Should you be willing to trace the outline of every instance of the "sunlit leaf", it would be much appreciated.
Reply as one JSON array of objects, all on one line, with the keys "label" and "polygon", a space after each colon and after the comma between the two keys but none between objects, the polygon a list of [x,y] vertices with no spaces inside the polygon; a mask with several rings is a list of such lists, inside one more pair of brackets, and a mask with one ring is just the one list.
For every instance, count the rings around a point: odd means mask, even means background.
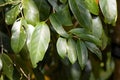
[{"label": "sunlit leaf", "polygon": [[35,4],[33,0],[22,0],[23,10],[25,18],[28,24],[31,24],[35,26],[39,21],[39,13],[38,9]]},{"label": "sunlit leaf", "polygon": [[13,75],[13,70],[14,70],[12,61],[9,56],[3,53],[3,54],[0,55],[0,56],[2,60],[3,66],[3,74],[7,76],[9,79],[10,80],[14,80],[12,79]]},{"label": "sunlit leaf", "polygon": [[78,40],[77,43],[77,55],[79,63],[82,69],[84,68],[87,62],[88,58],[88,51],[84,43],[85,42],[83,42],[80,40]]},{"label": "sunlit leaf", "polygon": [[99,0],[99,4],[102,12],[105,18],[105,22],[109,24],[113,24],[114,25],[117,19],[117,5],[116,0]]},{"label": "sunlit leaf", "polygon": [[50,12],[50,8],[51,8],[49,4],[48,5],[47,0],[34,0],[38,8],[40,16],[40,20],[42,20],[42,21],[47,19],[49,16]]},{"label": "sunlit leaf", "polygon": [[74,40],[70,38],[69,40],[68,38],[68,55],[67,53],[68,58],[72,64],[75,63],[76,59],[77,60],[76,48],[76,44]]},{"label": "sunlit leaf", "polygon": [[33,66],[34,68],[37,67],[37,63],[42,60],[48,47],[50,40],[50,32],[48,27],[46,23],[45,22],[41,22],[37,24],[35,29],[32,35],[29,46],[28,46],[30,54],[30,58]]},{"label": "sunlit leaf", "polygon": [[1,58],[0,59],[0,72],[3,66],[3,64]]},{"label": "sunlit leaf", "polygon": [[15,53],[19,53],[23,47],[25,43],[26,39],[26,34],[24,29],[22,25],[21,24],[21,19],[17,19],[14,23],[11,31],[12,33],[11,42],[11,46],[13,50]]},{"label": "sunlit leaf", "polygon": [[85,42],[85,44],[90,51],[98,56],[99,59],[102,60],[102,54],[98,47],[94,44],[90,42]]},{"label": "sunlit leaf", "polygon": [[95,19],[94,17],[92,21],[93,23],[92,30],[92,34],[97,37],[100,38],[102,34],[103,30],[101,21],[99,17],[95,17]]},{"label": "sunlit leaf", "polygon": [[69,5],[71,10],[75,17],[79,22],[81,26],[86,28],[86,29],[90,30],[92,26],[92,18],[89,11],[81,4],[83,3],[79,3],[82,1],[76,0],[67,0],[69,1]]},{"label": "sunlit leaf", "polygon": [[60,57],[65,58],[67,54],[66,55],[67,51],[67,46],[68,48],[67,44],[67,40],[64,38],[59,37],[57,41],[57,45],[56,43],[57,47],[57,50]]},{"label": "sunlit leaf", "polygon": [[89,10],[92,14],[97,15],[99,14],[99,8],[97,2],[96,4],[96,0],[85,0],[85,4]]},{"label": "sunlit leaf", "polygon": [[5,21],[8,25],[13,24],[17,17],[20,12],[20,10],[19,5],[15,5],[17,6],[14,6],[9,10],[5,13]]},{"label": "sunlit leaf", "polygon": [[69,36],[62,26],[62,25],[59,20],[60,19],[56,18],[56,14],[52,14],[50,17],[50,21],[53,26],[53,27],[56,31],[57,33],[64,37],[69,37]]}]

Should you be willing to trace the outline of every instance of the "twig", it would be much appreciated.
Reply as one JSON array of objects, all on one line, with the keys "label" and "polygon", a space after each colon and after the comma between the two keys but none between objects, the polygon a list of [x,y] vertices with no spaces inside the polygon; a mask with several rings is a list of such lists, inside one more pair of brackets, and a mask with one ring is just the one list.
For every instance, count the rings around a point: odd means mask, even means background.
[{"label": "twig", "polygon": [[17,4],[21,2],[22,1],[11,1],[0,5],[0,7],[3,7],[7,5],[13,4]]}]

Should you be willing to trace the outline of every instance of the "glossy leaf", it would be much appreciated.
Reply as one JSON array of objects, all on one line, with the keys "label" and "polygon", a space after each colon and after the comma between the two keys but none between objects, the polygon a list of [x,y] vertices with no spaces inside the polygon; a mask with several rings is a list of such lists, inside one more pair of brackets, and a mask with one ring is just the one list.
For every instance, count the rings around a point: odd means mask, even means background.
[{"label": "glossy leaf", "polygon": [[1,58],[0,59],[0,72],[2,70],[3,64]]},{"label": "glossy leaf", "polygon": [[84,43],[85,42],[83,42],[80,40],[78,40],[77,43],[77,55],[79,63],[82,69],[84,68],[87,62],[88,58],[88,51]]},{"label": "glossy leaf", "polygon": [[40,20],[42,20],[42,21],[47,19],[49,16],[50,12],[50,8],[51,8],[49,4],[48,5],[47,0],[34,0],[38,8],[40,16]]},{"label": "glossy leaf", "polygon": [[74,40],[70,38],[69,40],[68,38],[68,52],[67,56],[70,61],[72,64],[75,63],[76,59],[77,60],[76,48],[76,44]]},{"label": "glossy leaf", "polygon": [[33,0],[22,0],[23,10],[25,18],[28,24],[31,24],[35,26],[39,21],[39,12],[37,7],[36,6],[36,5]]},{"label": "glossy leaf", "polygon": [[44,22],[39,23],[37,24],[35,29],[32,35],[32,37],[30,43],[28,47],[29,48],[30,56],[31,61],[34,68],[37,67],[37,63],[42,60],[43,60],[43,58],[48,47],[50,40],[50,32],[48,27],[46,23]]},{"label": "glossy leaf", "polygon": [[74,28],[69,31],[69,32],[73,34],[77,34],[78,36],[78,34],[87,33],[87,32],[88,31],[83,28]]},{"label": "glossy leaf", "polygon": [[17,6],[14,6],[9,10],[5,13],[5,21],[8,25],[13,24],[17,17],[20,12],[20,10],[19,5],[15,5]]},{"label": "glossy leaf", "polygon": [[13,70],[14,70],[12,61],[9,56],[3,53],[3,54],[0,55],[0,56],[2,60],[3,66],[3,74],[7,76],[9,79],[10,80],[14,80],[12,79],[13,75]]},{"label": "glossy leaf", "polygon": [[101,41],[100,39],[92,35],[87,33],[83,33],[75,32],[72,31],[72,35],[73,34],[79,38],[83,40],[88,41],[94,43],[99,46],[101,47],[102,46]]},{"label": "glossy leaf", "polygon": [[115,23],[117,19],[117,5],[116,0],[99,0],[99,4],[102,12],[105,18],[105,22],[109,24],[115,24]]},{"label": "glossy leaf", "polygon": [[66,5],[61,7],[62,9],[59,10],[59,11],[54,14],[56,14],[56,18],[60,20],[58,21],[64,26],[71,26],[72,25],[72,21],[70,13],[68,6],[69,5]]},{"label": "glossy leaf", "polygon": [[95,17],[92,21],[93,23],[92,30],[92,34],[96,37],[100,38],[102,35],[103,30],[102,25],[102,23],[99,17]]},{"label": "glossy leaf", "polygon": [[17,19],[13,25],[11,32],[12,32],[11,42],[11,46],[13,50],[15,53],[19,53],[23,47],[25,43],[26,39],[26,34],[24,29],[22,25],[21,24],[21,19]]},{"label": "glossy leaf", "polygon": [[31,25],[29,24],[28,23],[26,31],[27,33],[27,46],[29,46],[31,38],[35,28]]},{"label": "glossy leaf", "polygon": [[102,54],[98,47],[93,43],[89,42],[85,42],[85,44],[90,51],[98,56],[99,59],[102,60]]},{"label": "glossy leaf", "polygon": [[85,0],[85,4],[89,10],[92,14],[97,15],[99,14],[99,8],[97,2],[96,4],[96,0]]},{"label": "glossy leaf", "polygon": [[82,1],[76,0],[67,0],[69,1],[69,5],[72,12],[75,17],[79,22],[81,26],[89,30],[91,29],[92,25],[92,18],[89,12],[83,5],[84,4],[79,3]]},{"label": "glossy leaf", "polygon": [[61,58],[65,58],[67,54],[67,46],[68,48],[67,44],[67,40],[65,38],[59,37],[57,41],[57,45],[56,43],[57,47],[57,49],[58,53]]},{"label": "glossy leaf", "polygon": [[60,23],[58,18],[56,18],[56,14],[52,14],[50,17],[50,21],[53,27],[57,33],[64,37],[69,37],[69,36],[62,26],[61,23]]}]

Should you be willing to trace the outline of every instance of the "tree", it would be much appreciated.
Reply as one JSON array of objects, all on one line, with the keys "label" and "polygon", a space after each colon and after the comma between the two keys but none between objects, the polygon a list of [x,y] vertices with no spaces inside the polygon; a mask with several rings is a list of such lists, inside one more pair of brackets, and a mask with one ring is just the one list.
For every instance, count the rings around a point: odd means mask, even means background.
[{"label": "tree", "polygon": [[116,0],[0,0],[0,38],[1,52],[0,56],[0,60],[1,80],[45,80],[75,80],[95,80],[97,79],[104,80],[108,79],[111,75],[114,69],[114,63],[111,57],[111,53],[110,44],[111,43],[110,30],[113,29],[109,26],[115,26],[117,18],[117,6]]}]

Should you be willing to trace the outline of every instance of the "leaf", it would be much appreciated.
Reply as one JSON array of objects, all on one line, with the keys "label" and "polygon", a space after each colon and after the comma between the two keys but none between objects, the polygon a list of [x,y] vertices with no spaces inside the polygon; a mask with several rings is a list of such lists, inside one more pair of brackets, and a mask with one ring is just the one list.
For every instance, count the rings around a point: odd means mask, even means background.
[{"label": "leaf", "polygon": [[53,26],[53,27],[57,33],[64,37],[68,38],[69,36],[62,26],[58,19],[57,17],[56,19],[56,14],[52,14],[50,17],[50,21]]},{"label": "leaf", "polygon": [[65,5],[64,7],[63,5],[59,11],[55,13],[56,15],[57,20],[58,19],[61,24],[61,25],[65,26],[69,26],[73,25],[72,22],[72,21],[70,13],[68,6],[69,5]]},{"label": "leaf", "polygon": [[12,32],[11,42],[11,46],[13,50],[15,53],[19,53],[23,47],[25,43],[26,39],[26,34],[24,29],[22,25],[21,24],[21,19],[17,19],[14,23],[12,27],[11,33]]},{"label": "leaf", "polygon": [[99,0],[99,2],[100,8],[105,18],[105,22],[109,24],[115,24],[115,23],[117,19],[117,5],[116,0]]},{"label": "leaf", "polygon": [[98,47],[94,44],[90,42],[87,42],[86,40],[85,44],[90,51],[98,56],[99,59],[102,60],[102,54]]},{"label": "leaf", "polygon": [[102,23],[99,17],[95,17],[92,21],[93,23],[92,30],[92,34],[96,37],[100,38],[102,35],[103,30],[102,25]]},{"label": "leaf", "polygon": [[14,70],[12,61],[9,56],[3,53],[3,54],[0,55],[1,58],[3,63],[3,74],[7,76],[9,79],[10,80],[14,80],[12,79],[13,75],[13,70]]},{"label": "leaf", "polygon": [[35,29],[32,25],[28,24],[27,25],[27,30],[26,28],[27,36],[27,46],[29,46],[32,35]]},{"label": "leaf", "polygon": [[65,4],[67,1],[68,0],[58,0],[62,3]]},{"label": "leaf", "polygon": [[77,34],[78,36],[78,34],[87,33],[87,32],[88,31],[83,28],[74,28],[69,31],[69,32],[73,34]]},{"label": "leaf", "polygon": [[[73,32],[72,30],[72,34],[73,34],[79,38],[83,40],[91,42],[96,44],[96,45],[101,47],[102,46],[101,41],[100,39],[90,34],[86,33],[74,32],[76,31]],[[81,31],[82,31],[82,30],[81,29]]]},{"label": "leaf", "polygon": [[73,14],[80,24],[81,26],[89,30],[91,29],[92,25],[92,18],[89,12],[83,5],[84,4],[79,3],[83,1],[73,0],[67,0],[69,1],[69,5],[71,10]]},{"label": "leaf", "polygon": [[3,66],[3,64],[1,58],[0,59],[0,72],[2,70]]},{"label": "leaf", "polygon": [[57,49],[58,53],[61,58],[65,58],[67,54],[66,55],[67,51],[67,46],[68,48],[67,43],[67,42],[65,38],[59,37],[57,41],[57,45],[56,43],[57,47]]},{"label": "leaf", "polygon": [[49,16],[50,12],[50,8],[51,8],[49,4],[48,4],[46,0],[34,0],[38,8],[40,16],[40,20],[42,20],[42,21],[47,19]]},{"label": "leaf", "polygon": [[105,30],[103,30],[101,38],[102,44],[101,50],[102,49],[103,51],[106,47],[108,43],[108,38],[104,31]]},{"label": "leaf", "polygon": [[70,61],[72,64],[76,62],[75,61],[77,60],[76,48],[76,44],[75,41],[71,38],[69,39],[68,40],[68,55],[67,56]]},{"label": "leaf", "polygon": [[85,42],[83,42],[80,40],[78,40],[77,43],[77,55],[79,63],[82,69],[84,68],[87,62],[88,58],[88,51],[84,43]]},{"label": "leaf", "polygon": [[35,26],[39,21],[39,13],[38,9],[35,4],[33,0],[22,0],[23,10],[25,18],[28,24],[31,24]]},{"label": "leaf", "polygon": [[9,10],[5,13],[5,21],[8,25],[13,24],[17,17],[20,12],[19,6],[21,5],[17,5],[15,6],[14,6]]},{"label": "leaf", "polygon": [[45,22],[41,22],[37,24],[35,29],[32,35],[31,42],[30,40],[30,45],[28,46],[30,54],[30,58],[33,66],[35,69],[37,67],[37,63],[42,60],[43,60],[43,56],[44,58],[45,53],[47,50],[50,40],[50,32],[48,27],[46,23]]},{"label": "leaf", "polygon": [[57,0],[48,0],[48,1],[52,7],[54,11],[55,9],[57,12],[59,5],[58,7]]},{"label": "leaf", "polygon": [[92,14],[97,15],[99,14],[99,8],[97,2],[96,4],[96,0],[85,0],[85,4],[89,10]]}]

